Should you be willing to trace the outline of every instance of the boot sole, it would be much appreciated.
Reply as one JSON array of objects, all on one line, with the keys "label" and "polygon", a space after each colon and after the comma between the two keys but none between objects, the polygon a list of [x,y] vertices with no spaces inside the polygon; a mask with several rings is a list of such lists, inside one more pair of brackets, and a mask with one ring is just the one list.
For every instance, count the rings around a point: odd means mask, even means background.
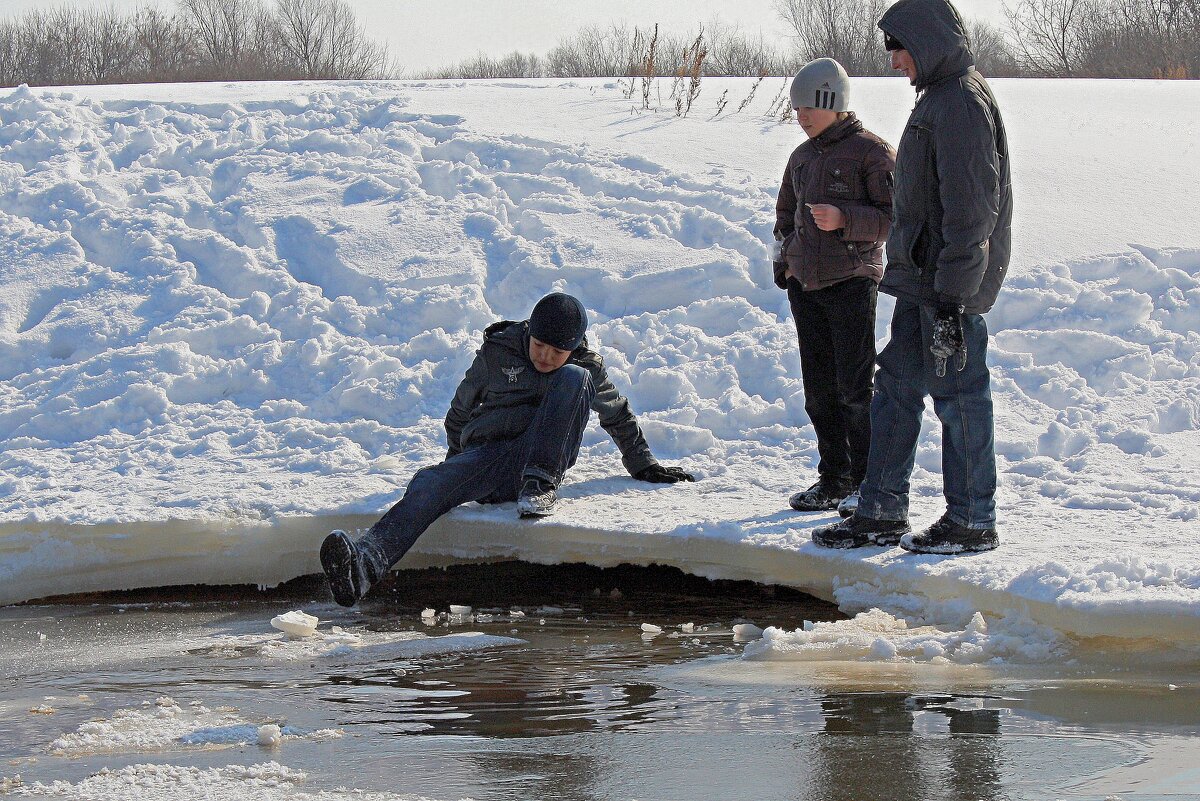
[{"label": "boot sole", "polygon": [[907,529],[894,532],[888,532],[868,535],[871,543],[879,546],[888,547],[893,547],[899,545],[904,535],[911,532]]},{"label": "boot sole", "polygon": [[352,543],[344,532],[336,531],[326,537],[320,549],[320,559],[332,595],[336,603],[344,607],[353,607],[359,599],[359,593],[354,581],[354,553]]},{"label": "boot sole", "polygon": [[543,510],[519,509],[518,512],[520,519],[548,517],[553,514],[553,510]]},{"label": "boot sole", "polygon": [[906,527],[897,531],[879,532],[872,532],[865,534],[865,539],[853,538],[831,539],[816,534],[812,535],[812,541],[820,547],[835,549],[850,549],[869,546],[892,547],[900,543],[904,535],[910,533],[910,529]]},{"label": "boot sole", "polygon": [[934,545],[929,545],[913,542],[911,537],[903,537],[899,542],[900,547],[909,552],[921,554],[948,555],[956,555],[966,553],[982,553],[996,549],[999,544],[998,539],[972,544],[950,543]]},{"label": "boot sole", "polygon": [[790,509],[800,512],[818,512],[835,510],[838,507],[836,503],[820,505],[794,504],[789,502]]},{"label": "boot sole", "polygon": [[820,547],[831,549],[848,550],[868,546],[872,544],[869,540],[864,541],[860,541],[856,539],[840,539],[836,540],[830,539],[820,538],[813,536],[812,541]]}]

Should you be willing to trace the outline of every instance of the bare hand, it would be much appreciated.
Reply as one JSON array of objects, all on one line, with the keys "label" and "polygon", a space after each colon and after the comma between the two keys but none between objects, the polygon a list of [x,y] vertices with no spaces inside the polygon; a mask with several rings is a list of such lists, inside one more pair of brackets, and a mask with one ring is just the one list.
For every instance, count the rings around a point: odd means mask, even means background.
[{"label": "bare hand", "polygon": [[846,216],[839,208],[828,204],[805,204],[809,209],[818,228],[824,231],[835,231],[844,227],[846,223]]}]

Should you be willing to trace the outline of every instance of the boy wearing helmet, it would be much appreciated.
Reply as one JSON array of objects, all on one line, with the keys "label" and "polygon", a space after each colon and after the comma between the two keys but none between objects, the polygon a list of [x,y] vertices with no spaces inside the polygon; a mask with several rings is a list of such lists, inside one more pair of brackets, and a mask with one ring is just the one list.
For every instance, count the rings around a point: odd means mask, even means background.
[{"label": "boy wearing helmet", "polygon": [[591,410],[597,411],[600,424],[618,444],[626,470],[637,480],[663,484],[695,479],[677,467],[664,467],[654,459],[628,402],[608,379],[601,357],[586,345],[587,312],[578,298],[555,292],[537,302],[527,322],[498,321],[484,330],[484,342],[458,388],[445,419],[448,447],[446,460],[416,471],[403,497],[356,543],[343,531],[335,530],[321,544],[320,559],[336,603],[351,607],[398,562],[424,531],[441,515],[466,502],[497,503],[516,501],[521,518],[550,515],[557,500],[556,490],[566,471],[575,463]]},{"label": "boy wearing helmet", "polygon": [[816,433],[819,455],[818,482],[790,497],[790,506],[799,511],[822,511],[842,506],[848,509],[865,474],[870,444],[870,408],[875,350],[875,316],[877,287],[883,275],[883,245],[891,226],[894,150],[881,138],[866,130],[850,109],[849,78],[839,62],[825,57],[804,65],[791,84],[791,102],[808,140],[793,150],[777,198],[775,236],[780,242],[778,259],[773,266],[776,286],[787,291],[798,335],[806,409]]}]

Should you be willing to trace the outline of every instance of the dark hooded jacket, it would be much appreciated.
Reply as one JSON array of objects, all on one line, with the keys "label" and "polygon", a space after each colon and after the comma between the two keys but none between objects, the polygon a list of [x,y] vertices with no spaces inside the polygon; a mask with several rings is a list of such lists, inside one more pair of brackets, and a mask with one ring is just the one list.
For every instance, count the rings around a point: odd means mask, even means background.
[{"label": "dark hooded jacket", "polygon": [[[499,321],[485,329],[483,344],[458,387],[445,420],[450,456],[487,442],[515,439],[526,431],[548,389],[551,374],[539,372],[529,358],[528,322]],[[608,378],[601,356],[588,348],[586,339],[571,354],[567,362],[588,369],[596,392],[590,408],[598,414],[600,424],[619,446],[624,466],[632,475],[657,462],[652,455],[628,402]]]},{"label": "dark hooded jacket", "polygon": [[[782,240],[784,257],[790,275],[799,282],[803,290],[821,289],[854,277],[868,277],[878,283],[883,274],[883,242],[888,237],[892,208],[892,174],[895,154],[886,142],[863,128],[862,124],[852,112],[847,118],[834,123],[827,130],[797,147],[790,157],[777,198],[775,235]],[[838,207],[846,217],[846,225],[837,231],[822,231],[805,204],[829,204]]]},{"label": "dark hooded jacket", "polygon": [[899,145],[895,173],[893,223],[886,249],[889,263],[880,290],[924,304],[943,302],[960,304],[970,313],[985,313],[993,306],[1009,265],[1012,206],[1008,144],[999,109],[986,81],[976,70],[961,18],[948,0],[899,0],[883,16],[878,26],[902,44],[916,64],[918,99]]}]

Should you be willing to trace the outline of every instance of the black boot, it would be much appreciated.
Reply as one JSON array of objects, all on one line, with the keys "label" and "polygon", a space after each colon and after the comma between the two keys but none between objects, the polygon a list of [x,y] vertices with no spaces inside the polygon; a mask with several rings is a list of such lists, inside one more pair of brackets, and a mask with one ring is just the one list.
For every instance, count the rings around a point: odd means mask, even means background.
[{"label": "black boot", "polygon": [[343,530],[334,530],[323,541],[320,552],[322,566],[335,602],[344,607],[352,607],[363,597],[378,578],[378,572],[348,535]]},{"label": "black boot", "polygon": [[899,543],[903,535],[911,531],[907,521],[880,520],[855,514],[837,523],[814,529],[811,537],[813,542],[821,547],[841,549],[857,548],[869,545],[893,546]]},{"label": "black boot", "polygon": [[823,511],[836,509],[838,505],[853,489],[849,482],[833,480],[823,478],[807,489],[793,494],[789,499],[789,504],[795,511]]},{"label": "black boot", "polygon": [[905,535],[899,543],[906,550],[917,553],[942,554],[950,555],[967,552],[980,552],[989,551],[999,546],[998,532],[993,528],[985,529],[973,529],[959,524],[944,516],[922,533]]},{"label": "black boot", "polygon": [[517,502],[519,516],[523,518],[548,516],[552,513],[558,498],[555,486],[551,483],[539,477],[526,475]]},{"label": "black boot", "polygon": [[849,494],[838,504],[837,509],[839,516],[843,518],[847,518],[857,513],[857,511],[860,501],[860,492],[855,490]]}]

